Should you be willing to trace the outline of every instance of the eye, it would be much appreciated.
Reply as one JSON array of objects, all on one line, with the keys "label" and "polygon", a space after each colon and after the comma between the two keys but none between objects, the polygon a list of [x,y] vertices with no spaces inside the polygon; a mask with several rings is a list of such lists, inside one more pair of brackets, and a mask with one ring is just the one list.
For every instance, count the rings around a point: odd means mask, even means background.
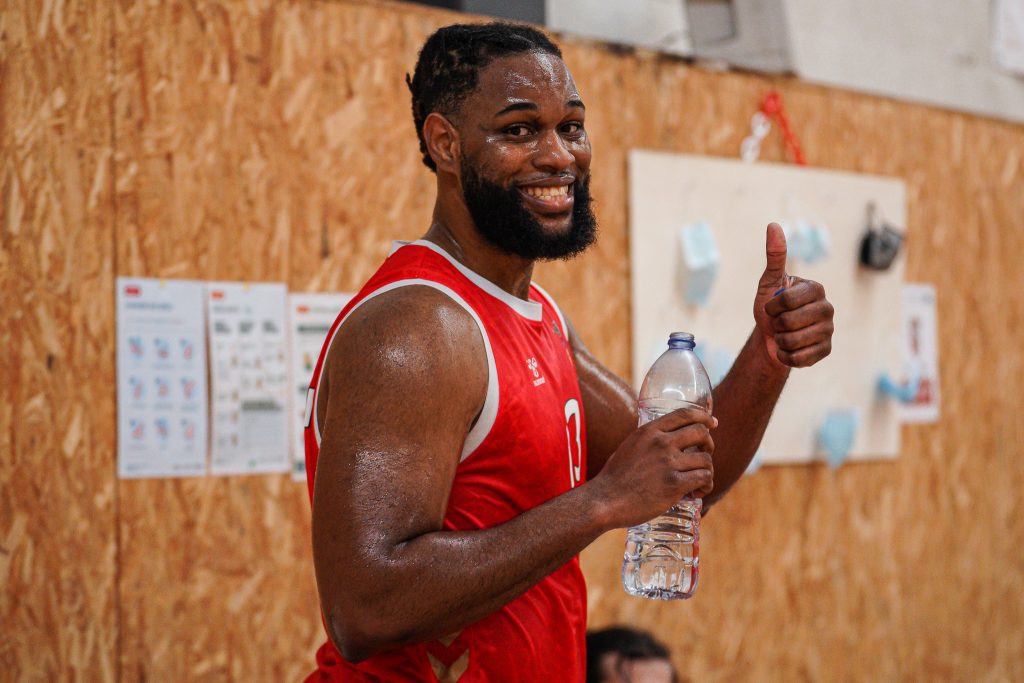
[{"label": "eye", "polygon": [[582,122],[578,121],[572,121],[566,123],[561,126],[561,133],[572,136],[577,136],[583,133],[584,128]]},{"label": "eye", "polygon": [[513,137],[523,137],[532,134],[532,129],[528,126],[524,124],[514,124],[504,128],[504,133]]}]

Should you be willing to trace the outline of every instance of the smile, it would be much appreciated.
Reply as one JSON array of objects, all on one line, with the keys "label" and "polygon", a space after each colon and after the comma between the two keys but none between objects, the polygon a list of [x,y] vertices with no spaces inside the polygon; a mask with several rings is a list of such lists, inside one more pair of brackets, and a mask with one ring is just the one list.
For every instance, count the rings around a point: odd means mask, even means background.
[{"label": "smile", "polygon": [[558,213],[570,210],[573,205],[573,194],[571,185],[564,184],[549,186],[521,186],[517,188],[527,201],[526,203],[546,212],[554,212]]}]

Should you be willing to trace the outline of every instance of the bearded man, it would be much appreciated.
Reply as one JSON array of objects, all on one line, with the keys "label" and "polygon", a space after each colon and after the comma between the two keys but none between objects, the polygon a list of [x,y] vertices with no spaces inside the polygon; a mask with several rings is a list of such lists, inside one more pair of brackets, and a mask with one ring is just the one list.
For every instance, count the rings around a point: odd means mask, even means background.
[{"label": "bearded man", "polygon": [[812,365],[830,352],[832,310],[820,285],[785,275],[785,238],[776,224],[767,229],[767,265],[754,298],[755,331],[714,395],[716,418],[697,410],[679,410],[638,428],[637,399],[629,387],[592,356],[550,296],[531,280],[536,260],[572,258],[597,237],[589,196],[591,145],[585,126],[585,104],[555,44],[534,28],[506,24],[448,26],[426,40],[410,83],[413,116],[425,164],[436,174],[437,196],[431,224],[419,241],[400,244],[340,315],[327,338],[307,398],[306,458],[313,513],[314,561],[327,640],[310,681],[583,681],[585,664],[586,592],[577,554],[604,532],[641,523],[659,515],[686,494],[702,495],[709,506],[740,477],[756,449],[791,366]]}]

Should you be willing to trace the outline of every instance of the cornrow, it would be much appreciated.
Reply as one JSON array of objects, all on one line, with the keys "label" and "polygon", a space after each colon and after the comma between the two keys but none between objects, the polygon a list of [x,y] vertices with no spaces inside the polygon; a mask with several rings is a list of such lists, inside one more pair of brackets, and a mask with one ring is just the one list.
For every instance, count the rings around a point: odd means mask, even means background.
[{"label": "cornrow", "polygon": [[428,153],[423,133],[423,123],[431,112],[438,112],[447,116],[454,114],[463,101],[477,86],[479,71],[497,58],[527,52],[540,52],[563,58],[560,49],[542,32],[529,26],[499,22],[484,24],[459,24],[443,27],[430,36],[421,48],[413,76],[406,75],[406,82],[411,94],[411,107],[424,164],[436,173],[436,166]]}]

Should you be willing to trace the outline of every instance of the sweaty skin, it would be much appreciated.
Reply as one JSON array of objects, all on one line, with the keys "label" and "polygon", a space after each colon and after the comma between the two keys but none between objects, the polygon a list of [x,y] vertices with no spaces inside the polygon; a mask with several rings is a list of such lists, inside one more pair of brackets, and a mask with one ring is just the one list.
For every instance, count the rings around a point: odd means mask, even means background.
[{"label": "sweaty skin", "polygon": [[[461,629],[502,607],[581,551],[602,533],[652,519],[688,493],[708,497],[713,488],[728,488],[747,466],[794,359],[810,365],[823,351],[821,320],[823,293],[802,283],[798,292],[776,303],[754,298],[758,324],[731,373],[714,395],[721,423],[701,411],[679,410],[637,429],[636,400],[628,386],[591,356],[574,330],[570,334],[585,408],[589,466],[589,481],[495,528],[461,532],[442,530],[447,501],[465,437],[482,408],[487,388],[486,352],[477,325],[464,309],[433,288],[410,286],[379,295],[357,309],[339,331],[325,361],[317,407],[323,431],[313,497],[313,546],[317,581],[329,636],[347,660],[355,662],[388,648],[433,640]],[[526,190],[589,175],[591,154],[582,99],[563,61],[546,54],[526,53],[498,59],[480,71],[478,87],[449,118],[434,112],[424,122],[424,139],[437,168],[437,196],[433,221],[425,236],[472,270],[516,296],[526,299],[534,263],[495,249],[479,235],[462,199],[461,170],[468,163],[490,181],[523,190],[523,203],[546,231],[555,234],[572,226],[571,201],[541,202]],[[780,275],[767,269],[761,284]],[[730,446],[715,455],[715,440]],[[819,332],[804,333],[809,319]]]}]

